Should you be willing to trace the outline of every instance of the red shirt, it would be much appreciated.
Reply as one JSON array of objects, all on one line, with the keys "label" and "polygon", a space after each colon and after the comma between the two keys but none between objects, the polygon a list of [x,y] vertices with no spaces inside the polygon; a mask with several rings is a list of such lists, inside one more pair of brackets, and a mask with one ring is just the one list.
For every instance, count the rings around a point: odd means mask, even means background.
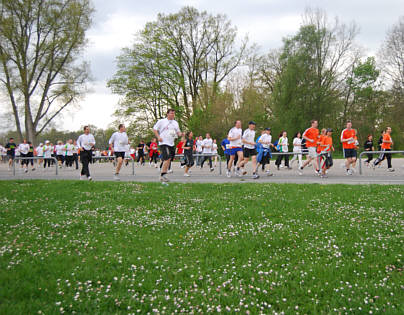
[{"label": "red shirt", "polygon": [[176,149],[177,147],[177,154],[183,154],[183,149],[184,143],[185,142],[181,141],[177,144]]},{"label": "red shirt", "polygon": [[314,142],[308,141],[306,141],[306,147],[317,147],[317,144],[319,135],[319,131],[317,128],[313,128],[311,127],[307,129],[306,129],[304,133],[303,132],[303,137],[306,137],[313,141]]},{"label": "red shirt", "polygon": [[344,150],[345,149],[355,149],[356,147],[355,143],[356,137],[356,133],[354,129],[349,129],[351,130],[345,129],[344,129],[341,134],[341,141],[345,139],[353,138],[353,140],[342,142]]},{"label": "red shirt", "polygon": [[150,143],[149,152],[149,156],[153,156],[153,154],[157,152],[157,150],[158,146],[156,142],[152,142]]}]

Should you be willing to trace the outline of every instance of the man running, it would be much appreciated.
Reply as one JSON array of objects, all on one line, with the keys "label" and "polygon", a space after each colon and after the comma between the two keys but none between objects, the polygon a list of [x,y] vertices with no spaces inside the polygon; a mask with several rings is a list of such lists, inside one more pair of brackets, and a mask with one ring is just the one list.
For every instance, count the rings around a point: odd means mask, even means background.
[{"label": "man running", "polygon": [[319,176],[322,178],[327,178],[326,172],[333,166],[332,151],[334,151],[333,143],[332,138],[332,134],[333,130],[329,128],[330,129],[326,129],[326,133],[322,138],[320,145],[321,150],[319,154],[324,160],[324,164],[322,168],[322,174]]},{"label": "man running", "polygon": [[303,165],[298,168],[298,171],[299,175],[303,175],[302,171],[308,164],[312,162],[314,170],[319,176],[319,167],[317,161],[317,151],[316,153],[318,140],[319,137],[318,122],[317,120],[312,120],[311,123],[311,127],[305,130],[302,136],[302,138],[306,140],[306,146],[308,150],[308,157],[306,161]]},{"label": "man running", "polygon": [[70,139],[66,142],[65,147],[65,166],[68,167],[72,167],[73,163],[73,154],[75,147],[72,139]]},{"label": "man running", "polygon": [[205,162],[207,159],[209,161],[209,165],[211,173],[214,169],[212,163],[212,151],[213,141],[209,133],[207,133],[205,138],[202,143],[202,148],[203,148],[202,152],[203,156],[201,164],[201,169],[202,169]]},{"label": "man running", "polygon": [[52,155],[53,148],[49,140],[47,140],[45,141],[44,150],[44,167],[45,169],[48,164],[48,169],[51,165],[52,157]]},{"label": "man running", "polygon": [[385,159],[387,159],[388,167],[387,171],[391,172],[394,172],[394,169],[392,167],[391,157],[391,153],[386,152],[391,151],[391,147],[394,143],[391,137],[392,128],[391,127],[387,127],[383,135],[383,140],[381,146],[381,151],[385,151],[379,155],[379,156],[373,164],[373,169],[380,163]]},{"label": "man running", "polygon": [[[265,128],[265,129],[261,135],[257,140],[257,141],[261,147],[260,152],[257,157],[258,164],[255,171],[258,176],[258,170],[260,165],[262,166],[262,170],[268,175],[266,176],[273,176],[269,169],[265,169],[267,164],[269,167],[271,155],[271,147],[275,147],[272,143],[272,139],[271,130],[268,126],[268,128]],[[260,176],[256,177],[257,178]]]},{"label": "man running", "polygon": [[349,119],[346,124],[346,128],[341,132],[341,140],[343,147],[344,156],[346,159],[345,168],[346,166],[346,174],[348,175],[352,175],[353,173],[351,167],[351,166],[355,165],[357,156],[356,145],[357,137],[355,129],[352,129],[352,123]]},{"label": "man running", "polygon": [[259,177],[256,171],[257,167],[257,155],[255,139],[255,130],[256,124],[254,121],[250,121],[248,127],[244,132],[242,137],[242,141],[244,146],[243,153],[244,158],[243,167],[248,163],[250,157],[251,157],[252,163],[252,168],[253,172],[252,177],[254,179],[260,178]]},{"label": "man running", "polygon": [[170,108],[167,112],[167,117],[158,121],[153,128],[153,132],[158,140],[161,151],[163,163],[162,168],[160,175],[160,181],[163,183],[169,182],[168,178],[166,177],[168,169],[172,159],[175,157],[175,147],[174,142],[177,137],[182,135],[178,123],[174,120],[175,114],[175,110]]},{"label": "man running", "polygon": [[80,180],[84,180],[86,176],[91,182],[92,178],[90,175],[89,167],[88,166],[90,162],[92,159],[92,149],[94,146],[96,142],[94,136],[90,133],[90,129],[89,126],[85,126],[84,129],[84,134],[80,135],[78,139],[77,140],[77,144],[79,148],[80,152],[80,160],[82,164],[82,169],[81,171]]},{"label": "man running", "polygon": [[231,173],[233,162],[236,156],[238,156],[238,162],[235,168],[235,173],[237,176],[241,176],[240,169],[243,165],[244,159],[243,155],[242,142],[242,128],[241,130],[242,125],[240,120],[237,120],[235,123],[233,128],[229,131],[228,135],[228,139],[230,142],[229,146],[230,150],[230,158],[227,167],[226,177],[231,177]]},{"label": "man running", "polygon": [[[30,149],[30,145],[28,143],[26,139],[24,139],[22,143],[18,146],[18,148],[20,152],[20,156],[23,158],[27,158]],[[24,172],[27,173],[28,171],[28,159],[23,159],[21,163],[21,164],[24,168]]]},{"label": "man running", "polygon": [[43,163],[44,149],[43,143],[41,143],[36,147],[37,157],[41,158],[39,159],[38,160],[38,167],[41,167],[42,163]]},{"label": "man running", "polygon": [[194,147],[193,133],[191,132],[187,132],[185,138],[184,149],[185,169],[184,176],[186,177],[190,177],[189,172],[190,168],[194,165],[193,153]]},{"label": "man running", "polygon": [[149,155],[150,161],[149,163],[151,167],[153,162],[154,162],[155,169],[156,168],[158,168],[157,161],[159,153],[158,152],[158,146],[156,138],[153,138],[150,143],[149,148]]},{"label": "man running", "polygon": [[5,148],[7,152],[6,152],[8,159],[9,169],[11,169],[12,164],[15,157],[15,152],[16,146],[17,148],[15,141],[14,143],[14,138],[10,138],[8,143],[6,144]]},{"label": "man running", "polygon": [[136,149],[137,149],[137,162],[138,166],[139,164],[143,166],[145,163],[145,146],[146,146],[143,140],[141,140]]},{"label": "man running", "polygon": [[115,154],[116,160],[117,160],[115,173],[113,179],[119,181],[120,179],[119,174],[125,157],[126,147],[129,143],[128,137],[126,131],[125,125],[123,124],[119,124],[118,129],[118,131],[112,134],[111,138],[109,140],[109,150],[110,148],[112,154]]}]

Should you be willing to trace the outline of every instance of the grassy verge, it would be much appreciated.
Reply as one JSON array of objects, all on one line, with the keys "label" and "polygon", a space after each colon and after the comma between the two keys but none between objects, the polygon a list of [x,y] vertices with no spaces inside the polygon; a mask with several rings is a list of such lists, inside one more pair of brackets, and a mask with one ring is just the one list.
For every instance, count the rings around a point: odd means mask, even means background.
[{"label": "grassy verge", "polygon": [[394,186],[299,185],[285,184],[171,184],[167,187],[154,183],[128,183],[61,181],[0,181],[0,313],[14,314],[67,312],[72,313],[146,313],[199,312],[302,313],[403,313],[404,290],[403,271],[403,229],[404,187]]}]

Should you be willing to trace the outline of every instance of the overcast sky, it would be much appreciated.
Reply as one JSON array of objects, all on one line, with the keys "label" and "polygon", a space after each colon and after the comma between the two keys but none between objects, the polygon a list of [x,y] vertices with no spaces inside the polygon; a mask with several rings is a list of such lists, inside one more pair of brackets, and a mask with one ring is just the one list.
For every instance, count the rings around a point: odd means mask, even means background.
[{"label": "overcast sky", "polygon": [[72,110],[64,115],[57,127],[66,130],[76,130],[86,124],[92,124],[105,129],[113,120],[112,116],[119,97],[110,93],[105,83],[114,75],[116,68],[115,58],[120,54],[121,48],[130,46],[137,31],[143,28],[146,22],[155,20],[158,13],[173,13],[179,11],[182,7],[187,5],[215,14],[219,13],[226,14],[233,24],[237,27],[240,38],[248,34],[251,43],[255,43],[260,46],[262,52],[281,46],[283,37],[296,33],[299,28],[302,15],[307,7],[323,9],[331,20],[337,15],[341,22],[348,24],[353,21],[360,27],[360,33],[357,38],[357,42],[366,49],[366,54],[373,55],[377,52],[385,37],[386,32],[392,25],[398,21],[399,16],[404,14],[404,0],[398,0],[242,0],[149,0],[145,1],[135,0],[92,0],[95,8],[94,23],[88,34],[89,44],[82,57],[91,63],[91,70],[94,81],[90,85],[91,91],[80,104],[80,110]]}]

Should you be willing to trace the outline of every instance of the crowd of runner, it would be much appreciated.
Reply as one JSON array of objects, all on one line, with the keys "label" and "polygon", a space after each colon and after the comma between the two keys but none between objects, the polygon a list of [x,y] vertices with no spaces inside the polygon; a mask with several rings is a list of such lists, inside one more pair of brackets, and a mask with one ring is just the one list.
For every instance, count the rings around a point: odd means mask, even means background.
[{"label": "crowd of runner", "polygon": [[[89,165],[94,159],[106,158],[114,163],[114,180],[120,180],[119,174],[124,161],[136,160],[139,165],[145,165],[147,159],[151,167],[160,168],[160,181],[168,182],[167,174],[172,172],[171,163],[177,155],[181,156],[180,161],[186,177],[190,177],[190,169],[195,165],[202,168],[207,160],[209,165],[209,170],[213,171],[217,164],[218,148],[217,141],[207,133],[204,139],[202,136],[194,137],[192,132],[181,132],[178,124],[175,120],[175,111],[171,108],[167,113],[167,117],[158,121],[153,128],[154,138],[146,144],[143,140],[135,147],[131,146],[124,124],[120,124],[117,131],[109,138],[109,149],[103,151],[95,149],[96,142],[88,126],[84,126],[84,133],[74,142],[71,138],[65,142],[59,141],[55,144],[48,141],[35,147],[30,142],[25,140],[17,145],[12,137],[4,147],[0,145],[0,151],[3,161],[8,160],[10,169],[16,156],[24,172],[28,172],[30,165],[32,171],[36,170],[35,166],[44,168],[52,166],[78,169],[80,160],[82,167],[80,178],[91,180]],[[246,165],[251,161],[251,177],[258,180],[260,168],[266,176],[272,176],[269,167],[272,156],[276,153],[275,165],[278,170],[282,168],[291,169],[294,162],[298,163],[297,169],[299,175],[303,175],[303,170],[308,166],[312,165],[314,173],[326,179],[328,171],[333,165],[332,153],[334,149],[332,137],[333,130],[329,128],[318,129],[318,120],[311,120],[311,126],[302,133],[298,132],[294,135],[292,143],[293,149],[289,153],[289,139],[286,131],[281,132],[277,138],[273,140],[270,128],[264,128],[256,138],[256,122],[250,121],[247,128],[243,132],[241,120],[237,120],[229,131],[227,137],[221,141],[220,145],[226,158],[226,177],[247,175]],[[359,144],[356,130],[352,128],[352,124],[349,120],[340,137],[346,161],[344,165],[347,175],[352,175],[355,169]],[[381,133],[378,143],[378,150],[383,152],[372,162],[373,154],[367,154],[365,165],[374,168],[387,158],[388,171],[393,172],[390,153],[393,142],[391,135],[392,128],[388,127]],[[373,136],[369,134],[364,144],[364,151],[374,151]],[[307,155],[307,159],[303,163],[303,155]],[[180,138],[179,142],[175,145],[176,138]],[[35,164],[33,157],[37,157]]]}]

